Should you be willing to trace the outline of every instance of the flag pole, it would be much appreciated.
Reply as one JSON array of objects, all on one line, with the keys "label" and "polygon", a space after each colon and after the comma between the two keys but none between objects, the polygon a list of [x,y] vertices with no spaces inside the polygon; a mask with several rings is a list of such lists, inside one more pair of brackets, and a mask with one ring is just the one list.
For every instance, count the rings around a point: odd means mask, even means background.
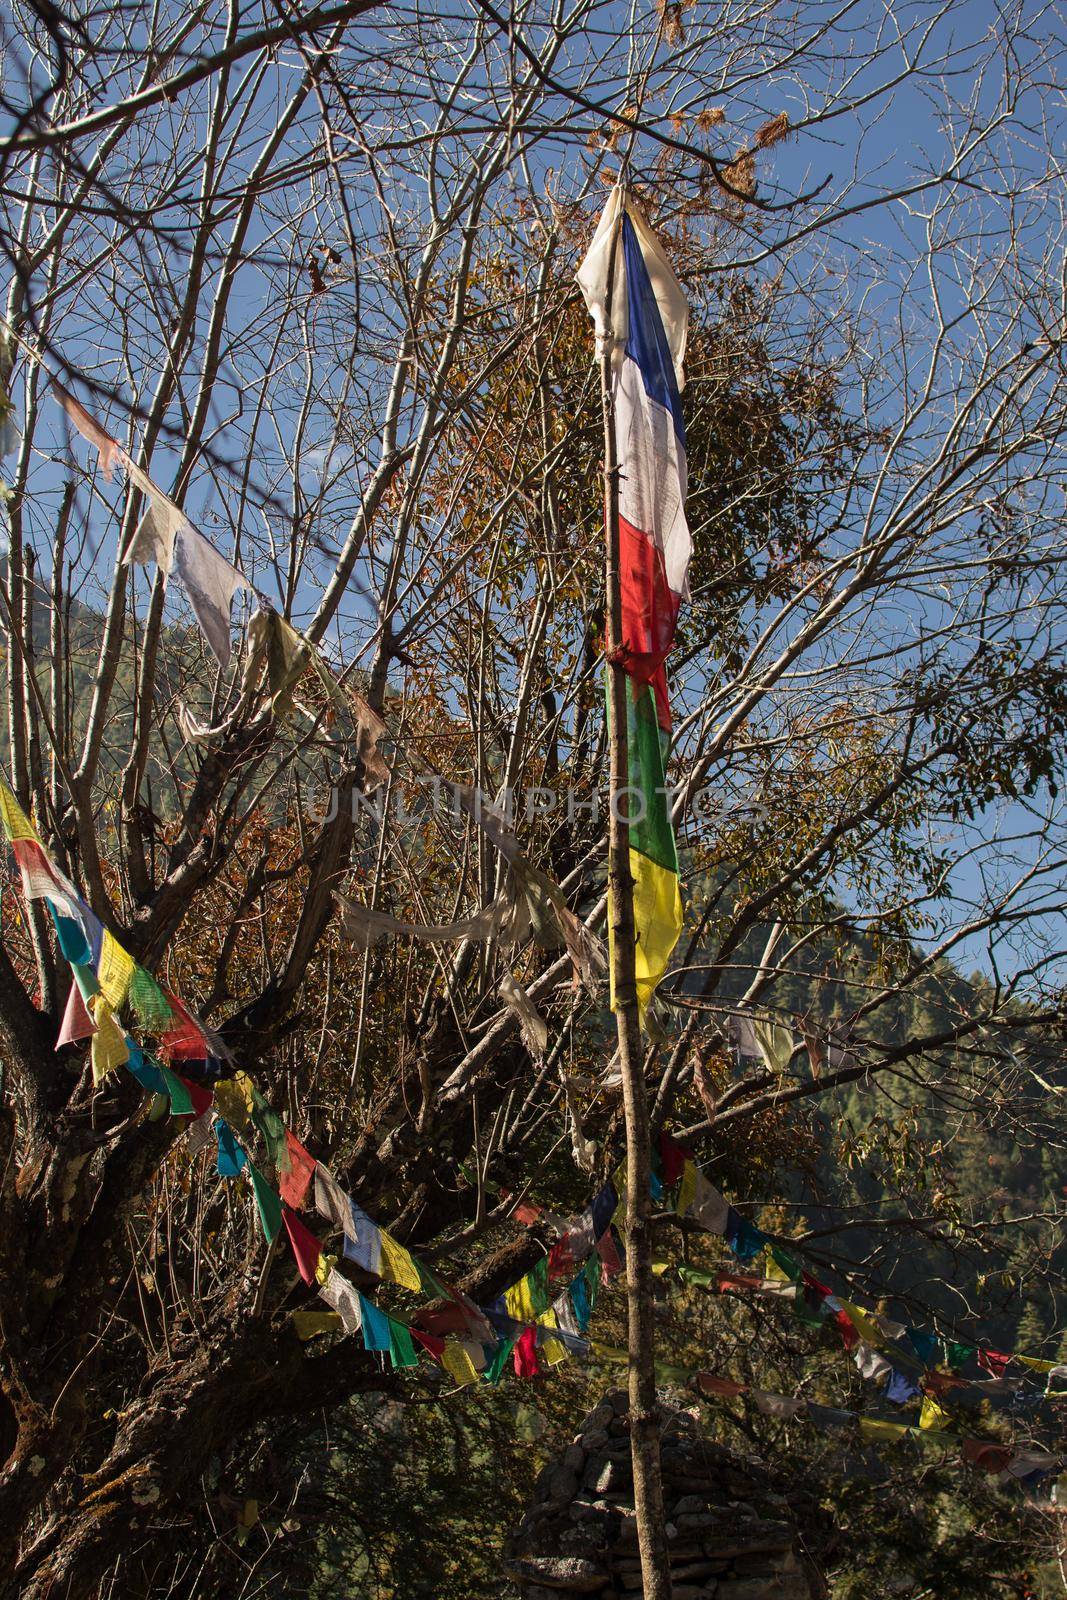
[{"label": "flag pole", "polygon": [[630,692],[626,673],[617,660],[622,632],[620,569],[619,476],[613,378],[615,351],[613,302],[624,206],[620,206],[609,256],[607,279],[607,333],[601,358],[601,391],[604,439],[607,697],[610,762],[608,876],[612,930],[611,972],[626,1129],[626,1270],[628,1321],[628,1390],[634,1501],[645,1600],[671,1600],[671,1581],[666,1536],[660,1457],[660,1423],[656,1392],[654,1306],[651,1241],[651,1135],[635,974],[635,929],[628,821],[629,760],[626,695]]}]

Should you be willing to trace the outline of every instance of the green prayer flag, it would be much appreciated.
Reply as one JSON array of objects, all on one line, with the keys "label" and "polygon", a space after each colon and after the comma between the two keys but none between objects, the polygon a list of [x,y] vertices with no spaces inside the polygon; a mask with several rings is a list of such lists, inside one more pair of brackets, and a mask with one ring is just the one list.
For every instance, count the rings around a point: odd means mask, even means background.
[{"label": "green prayer flag", "polygon": [[499,1342],[492,1360],[484,1373],[484,1380],[493,1384],[498,1384],[515,1345],[515,1340],[503,1338]]},{"label": "green prayer flag", "polygon": [[390,1317],[389,1322],[390,1350],[391,1361],[394,1368],[416,1366],[418,1359],[409,1328],[406,1324]]},{"label": "green prayer flag", "polygon": [[168,1066],[161,1062],[155,1062],[165,1082],[170,1100],[171,1112],[174,1116],[192,1115],[194,1110],[187,1086]]},{"label": "green prayer flag", "polygon": [[128,1003],[140,1027],[146,1032],[157,1037],[163,1033],[173,1020],[174,1013],[161,988],[153,976],[138,964],[134,969],[127,996]]},{"label": "green prayer flag", "polygon": [[531,1301],[538,1315],[548,1310],[550,1305],[548,1286],[548,1256],[543,1256],[526,1276],[527,1285]]},{"label": "green prayer flag", "polygon": [[287,1145],[285,1124],[257,1089],[253,1089],[253,1101],[252,1120],[263,1138],[269,1160],[278,1175],[289,1172],[291,1164]]},{"label": "green prayer flag", "polygon": [[771,1244],[769,1248],[774,1261],[790,1280],[800,1280],[802,1270],[800,1262],[787,1251],[779,1246]]},{"label": "green prayer flag", "polygon": [[281,1198],[254,1165],[250,1161],[247,1168],[252,1184],[261,1224],[268,1243],[273,1243],[282,1227],[283,1215]]},{"label": "green prayer flag", "polygon": [[946,1342],[945,1348],[947,1362],[950,1368],[955,1371],[966,1365],[967,1361],[976,1355],[976,1346],[960,1342]]}]

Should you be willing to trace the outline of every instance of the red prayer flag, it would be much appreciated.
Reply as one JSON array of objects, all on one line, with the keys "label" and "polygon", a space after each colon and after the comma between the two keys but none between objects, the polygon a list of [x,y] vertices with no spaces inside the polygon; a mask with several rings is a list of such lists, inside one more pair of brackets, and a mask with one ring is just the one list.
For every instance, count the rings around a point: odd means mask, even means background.
[{"label": "red prayer flag", "polygon": [[597,1240],[596,1249],[602,1263],[601,1280],[603,1284],[607,1284],[611,1278],[622,1271],[622,1264],[610,1228]]},{"label": "red prayer flag", "polygon": [[962,1454],[964,1459],[979,1469],[988,1473],[997,1473],[1005,1469],[1012,1453],[1009,1447],[977,1439],[964,1439],[962,1446]]},{"label": "red prayer flag", "polygon": [[205,1060],[209,1053],[207,1042],[202,1032],[179,999],[168,990],[163,991],[174,1014],[174,1022],[160,1037],[160,1053],[170,1062],[178,1060]]},{"label": "red prayer flag", "polygon": [[280,1175],[279,1190],[282,1200],[297,1210],[302,1207],[317,1166],[317,1162],[290,1130],[286,1128],[285,1137],[290,1164],[289,1170]]},{"label": "red prayer flag", "polygon": [[298,1216],[286,1204],[283,1208],[283,1218],[290,1243],[301,1277],[309,1286],[316,1281],[316,1270],[321,1254],[320,1242],[300,1220]]},{"label": "red prayer flag", "polygon": [[704,1393],[711,1395],[729,1398],[736,1397],[746,1392],[746,1385],[723,1378],[710,1373],[702,1372],[697,1374],[697,1384]]},{"label": "red prayer flag", "polygon": [[193,1109],[193,1118],[201,1116],[214,1104],[214,1098],[212,1090],[204,1085],[191,1082],[178,1074],[179,1079],[185,1086],[189,1094]]},{"label": "red prayer flag", "polygon": [[966,1386],[966,1381],[955,1374],[936,1369],[931,1369],[926,1372],[922,1382],[924,1392],[934,1395],[943,1394],[955,1388]]},{"label": "red prayer flag", "polygon": [[541,1217],[542,1211],[540,1207],[528,1202],[521,1202],[513,1208],[511,1215],[513,1219],[525,1226],[531,1226]]},{"label": "red prayer flag", "polygon": [[839,1310],[833,1314],[833,1319],[842,1337],[846,1350],[850,1350],[859,1341],[859,1333],[845,1311]]},{"label": "red prayer flag", "polygon": [[659,1147],[663,1170],[663,1181],[665,1188],[673,1185],[681,1175],[686,1159],[690,1159],[690,1152],[665,1132],[661,1132],[659,1138]]},{"label": "red prayer flag", "polygon": [[725,1269],[719,1269],[716,1274],[716,1286],[719,1292],[732,1288],[761,1290],[764,1281],[762,1277],[731,1272]]},{"label": "red prayer flag", "polygon": [[435,1361],[440,1362],[445,1346],[445,1341],[412,1325],[410,1331],[412,1337]]},{"label": "red prayer flag", "polygon": [[539,1367],[536,1351],[536,1337],[537,1331],[534,1326],[527,1326],[515,1343],[513,1351],[513,1363],[516,1374],[520,1377],[529,1378],[537,1375]]},{"label": "red prayer flag", "polygon": [[572,1276],[572,1270],[576,1264],[570,1244],[570,1235],[565,1235],[553,1244],[549,1253],[547,1270],[549,1281],[556,1280],[564,1276]]},{"label": "red prayer flag", "polygon": [[1007,1354],[990,1349],[979,1349],[977,1358],[980,1366],[991,1373],[995,1377],[1001,1377],[1012,1360],[1011,1353]]}]

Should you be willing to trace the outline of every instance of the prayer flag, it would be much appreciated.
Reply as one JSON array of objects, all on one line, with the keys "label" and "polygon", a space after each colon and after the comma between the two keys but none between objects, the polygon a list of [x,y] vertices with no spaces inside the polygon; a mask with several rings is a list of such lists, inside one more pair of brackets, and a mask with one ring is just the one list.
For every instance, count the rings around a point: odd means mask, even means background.
[{"label": "prayer flag", "polygon": [[934,1366],[938,1358],[940,1347],[940,1341],[937,1336],[924,1330],[908,1327],[906,1331],[908,1339],[925,1366]]},{"label": "prayer flag", "polygon": [[40,846],[41,842],[37,831],[30,819],[21,807],[6,780],[0,777],[0,824],[7,839],[13,844],[18,841],[31,841]]},{"label": "prayer flag", "polygon": [[221,556],[205,538],[183,519],[175,532],[173,544],[173,572],[181,581],[203,634],[221,668],[228,666],[231,653],[230,627],[232,599],[238,589],[251,587],[244,575]]},{"label": "prayer flag", "polygon": [[379,1276],[382,1257],[382,1232],[351,1197],[347,1197],[349,1216],[344,1229],[344,1256],[354,1261],[366,1271]]},{"label": "prayer flag", "polygon": [[920,1390],[910,1377],[904,1373],[894,1368],[891,1372],[885,1391],[886,1398],[898,1404],[906,1404],[920,1395]]},{"label": "prayer flag", "polygon": [[532,1326],[527,1326],[515,1342],[513,1353],[514,1369],[518,1377],[525,1378],[536,1376],[539,1370],[536,1352],[536,1329]]},{"label": "prayer flag", "polygon": [[365,1349],[369,1351],[391,1352],[392,1344],[388,1317],[372,1302],[361,1294],[359,1296],[364,1344]]},{"label": "prayer flag", "polygon": [[734,1398],[746,1392],[747,1388],[745,1384],[726,1379],[707,1372],[699,1372],[696,1376],[697,1385],[703,1393],[713,1396],[725,1398]]},{"label": "prayer flag", "polygon": [[931,1395],[924,1395],[919,1421],[920,1429],[939,1431],[946,1429],[950,1425],[951,1417],[937,1402]]},{"label": "prayer flag", "polygon": [[760,1230],[744,1218],[731,1206],[728,1210],[725,1232],[726,1242],[739,1260],[746,1261],[752,1260],[760,1253],[767,1241],[767,1236]]},{"label": "prayer flag", "polygon": [[228,1178],[236,1177],[248,1162],[247,1154],[237,1142],[232,1129],[222,1118],[217,1118],[215,1125],[215,1131],[218,1147],[216,1166],[219,1175]]},{"label": "prayer flag", "polygon": [[96,994],[89,998],[88,1004],[95,1026],[92,1036],[91,1053],[91,1064],[94,1083],[98,1085],[110,1074],[129,1060],[129,1050],[124,1036],[115,1019],[112,1007],[104,995]]},{"label": "prayer flag", "polygon": [[981,1348],[978,1352],[978,1362],[980,1366],[991,1373],[995,1377],[1002,1377],[1012,1359],[1012,1355],[986,1348]]},{"label": "prayer flag", "polygon": [[388,1281],[396,1282],[414,1292],[418,1292],[422,1286],[421,1276],[414,1260],[409,1251],[382,1228],[379,1232],[380,1250],[379,1273],[382,1278]]},{"label": "prayer flag", "polygon": [[676,1205],[677,1214],[683,1216],[690,1211],[696,1198],[697,1190],[698,1171],[692,1159],[686,1159],[682,1171]]},{"label": "prayer flag", "polygon": [[142,967],[136,965],[129,983],[128,1002],[141,1028],[152,1035],[159,1036],[169,1027],[173,1019],[173,1012],[162,989],[153,976]]},{"label": "prayer flag", "polygon": [[[439,1359],[442,1366],[459,1386],[465,1386],[478,1381],[478,1372],[472,1361],[469,1353],[462,1343],[446,1339],[443,1343],[443,1349]],[[533,1330],[529,1329],[529,1333],[533,1338]],[[534,1359],[536,1371],[536,1356]]]},{"label": "prayer flag", "polygon": [[252,1093],[253,1108],[251,1114],[252,1120],[263,1138],[269,1160],[279,1175],[288,1170],[288,1150],[285,1125],[259,1091],[253,1088]]},{"label": "prayer flag", "polygon": [[282,1218],[285,1223],[285,1231],[290,1237],[290,1241],[299,1271],[305,1283],[314,1283],[318,1270],[318,1260],[322,1254],[322,1246],[309,1228],[304,1226],[296,1213],[287,1205],[282,1205]]},{"label": "prayer flag", "polygon": [[282,1175],[279,1186],[282,1199],[295,1209],[301,1209],[314,1176],[317,1163],[291,1131],[286,1128],[285,1138],[289,1161],[289,1170]]},{"label": "prayer flag", "polygon": [[249,1160],[247,1168],[252,1186],[263,1231],[269,1243],[273,1243],[281,1229],[283,1217],[280,1197],[271,1187],[253,1163]]},{"label": "prayer flag", "polygon": [[109,931],[105,928],[97,973],[100,990],[113,1008],[117,1010],[126,1000],[135,968],[134,960]]},{"label": "prayer flag", "polygon": [[[89,1013],[78,981],[72,980],[70,989],[56,1045],[57,1050],[66,1045],[89,1038],[96,1030],[96,1025]],[[85,967],[84,972],[91,978],[91,969]]]},{"label": "prayer flag", "polygon": [[56,913],[74,917],[79,899],[76,889],[59,869],[43,847],[34,839],[19,838],[11,840],[11,847],[21,874],[23,894],[27,901],[44,899],[50,903]]},{"label": "prayer flag", "polygon": [[361,1312],[358,1292],[348,1279],[331,1266],[319,1288],[319,1294],[339,1315],[347,1333],[359,1332],[361,1325]]},{"label": "prayer flag", "polygon": [[321,1335],[337,1331],[343,1326],[341,1315],[334,1311],[295,1310],[290,1313],[294,1329],[299,1339],[304,1342]]}]

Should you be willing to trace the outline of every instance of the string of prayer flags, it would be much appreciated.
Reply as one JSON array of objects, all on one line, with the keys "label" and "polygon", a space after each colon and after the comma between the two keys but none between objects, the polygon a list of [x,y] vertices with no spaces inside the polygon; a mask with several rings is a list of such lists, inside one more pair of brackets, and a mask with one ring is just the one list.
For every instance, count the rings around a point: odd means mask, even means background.
[{"label": "string of prayer flags", "polygon": [[[487,1365],[484,1346],[493,1351],[492,1369],[499,1376],[502,1343],[521,1367],[536,1370],[538,1349],[547,1365],[592,1348],[585,1336],[600,1282],[622,1267],[610,1226],[619,1201],[615,1185],[607,1181],[581,1215],[569,1223],[546,1214],[562,1236],[518,1285],[509,1286],[489,1315],[503,1336],[495,1341],[486,1319],[467,1297],[443,1284],[386,1230],[379,1228],[308,1153],[242,1072],[215,1081],[214,1089],[180,1074],[168,1063],[187,1062],[196,1076],[217,1069],[226,1047],[128,954],[55,866],[8,786],[0,777],[0,822],[16,848],[26,896],[46,899],[60,949],[72,964],[72,993],[59,1037],[62,1044],[90,1037],[96,1079],[123,1063],[136,1080],[176,1116],[190,1118],[190,1150],[209,1140],[209,1113],[214,1112],[218,1171],[228,1178],[247,1170],[264,1234],[272,1244],[284,1223],[302,1278],[317,1285],[330,1310],[330,1328],[355,1332],[365,1324],[362,1299],[295,1213],[314,1183],[316,1207],[343,1230],[346,1252],[388,1281],[448,1299],[445,1312],[424,1312],[424,1330],[381,1312],[388,1330],[390,1358],[397,1367],[414,1363],[416,1342],[466,1383]],[[885,1398],[901,1404],[918,1397],[920,1389],[907,1375],[907,1364],[925,1365],[922,1429],[944,1433],[947,1417],[936,1397],[958,1387],[989,1394],[1016,1389],[1004,1376],[1012,1360],[1048,1378],[1048,1394],[1067,1369],[1046,1361],[952,1340],[946,1345],[947,1370],[934,1367],[942,1343],[935,1334],[901,1325],[834,1296],[788,1252],[744,1220],[698,1171],[688,1151],[665,1135],[659,1148],[661,1181],[679,1184],[680,1210],[721,1232],[742,1261],[766,1251],[772,1277],[717,1271],[716,1285],[788,1297],[834,1319],[862,1374],[884,1385]],[[156,1031],[165,1060],[148,1055],[120,1028],[115,1012],[122,1005],[163,1025]],[[274,1191],[235,1136],[251,1125],[257,1128],[291,1205]],[[1015,1475],[1040,1473],[1052,1458],[1033,1452]],[[961,1378],[958,1371],[974,1356],[989,1377],[978,1381]],[[474,1338],[438,1340],[433,1321],[470,1335]],[[906,1334],[920,1361],[892,1343]],[[554,1299],[550,1283],[575,1272]],[[665,1381],[682,1371],[660,1365]],[[815,1420],[837,1414],[822,1407]]]}]

